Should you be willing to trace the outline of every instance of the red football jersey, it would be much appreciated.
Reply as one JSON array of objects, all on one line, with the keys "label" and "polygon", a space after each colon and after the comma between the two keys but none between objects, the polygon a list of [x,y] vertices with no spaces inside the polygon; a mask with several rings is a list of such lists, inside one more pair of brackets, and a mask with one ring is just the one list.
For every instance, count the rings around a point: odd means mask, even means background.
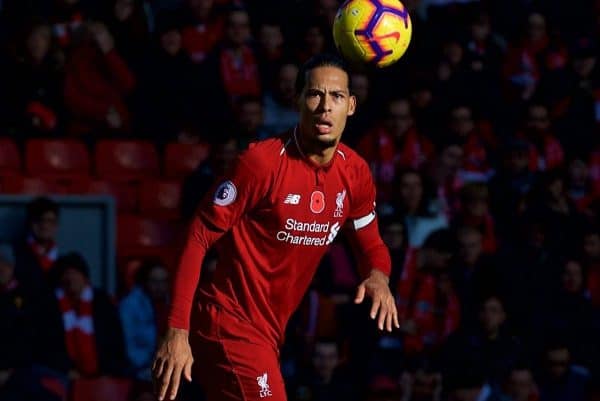
[{"label": "red football jersey", "polygon": [[390,265],[389,254],[378,233],[375,211],[375,189],[370,171],[366,162],[347,146],[340,144],[331,162],[324,166],[318,166],[302,154],[295,131],[278,137],[255,143],[239,157],[235,167],[218,183],[214,192],[202,203],[183,254],[176,280],[173,306],[170,321],[172,327],[188,328],[190,309],[201,259],[208,248],[216,241],[219,258],[215,274],[208,288],[203,288],[199,295],[201,302],[212,302],[240,318],[252,323],[269,343],[281,345],[286,323],[300,302],[311,281],[321,258],[340,230],[345,227],[359,249],[361,259],[371,268],[376,268],[389,275]]}]

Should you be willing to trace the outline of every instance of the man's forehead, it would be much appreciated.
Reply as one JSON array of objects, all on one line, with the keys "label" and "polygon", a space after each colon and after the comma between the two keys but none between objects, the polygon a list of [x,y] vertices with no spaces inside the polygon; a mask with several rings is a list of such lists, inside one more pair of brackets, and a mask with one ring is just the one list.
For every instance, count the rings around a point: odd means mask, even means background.
[{"label": "man's forehead", "polygon": [[322,66],[311,69],[307,74],[306,79],[308,88],[326,87],[326,88],[331,90],[335,89],[349,91],[349,81],[347,73],[343,70],[334,66]]}]

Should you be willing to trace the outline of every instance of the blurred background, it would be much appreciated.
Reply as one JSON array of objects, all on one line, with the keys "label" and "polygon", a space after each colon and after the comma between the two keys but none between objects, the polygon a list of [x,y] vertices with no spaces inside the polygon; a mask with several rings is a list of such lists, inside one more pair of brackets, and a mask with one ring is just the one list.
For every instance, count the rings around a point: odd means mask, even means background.
[{"label": "blurred background", "polygon": [[[342,237],[330,248],[300,308],[290,323],[281,362],[290,400],[396,401],[455,400],[572,401],[600,399],[600,238],[598,222],[600,183],[600,76],[599,72],[600,2],[596,0],[404,0],[413,22],[413,40],[404,58],[385,70],[353,69],[351,86],[359,105],[343,136],[369,163],[377,184],[380,227],[393,259],[392,285],[401,317],[401,329],[391,334],[378,333],[365,307],[351,303],[359,278],[352,253]],[[300,64],[319,52],[332,51],[331,27],[338,0],[0,0],[0,354],[0,400],[90,401],[153,400],[149,369],[156,344],[166,326],[170,284],[182,237],[200,199],[248,142],[272,136],[295,125],[294,82]],[[184,386],[180,400],[203,400],[201,391],[192,384]],[[217,254],[207,255],[200,281],[209,281]]]}]

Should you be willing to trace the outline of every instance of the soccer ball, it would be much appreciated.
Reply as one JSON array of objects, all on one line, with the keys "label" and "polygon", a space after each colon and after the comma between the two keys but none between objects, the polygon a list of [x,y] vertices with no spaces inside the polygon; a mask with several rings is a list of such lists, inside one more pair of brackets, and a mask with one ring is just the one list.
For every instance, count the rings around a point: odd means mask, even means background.
[{"label": "soccer ball", "polygon": [[335,17],[333,27],[333,35],[334,41],[341,55],[349,61],[355,63],[365,63],[372,64],[378,67],[385,67],[394,63],[404,54],[408,47],[411,39],[412,27],[408,12],[402,3],[397,0],[347,0],[340,7]]}]

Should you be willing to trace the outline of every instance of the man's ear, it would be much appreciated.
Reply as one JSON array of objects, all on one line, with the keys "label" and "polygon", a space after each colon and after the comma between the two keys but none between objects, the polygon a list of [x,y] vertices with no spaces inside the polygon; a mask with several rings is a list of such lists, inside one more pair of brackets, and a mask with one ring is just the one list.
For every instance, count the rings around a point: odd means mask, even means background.
[{"label": "man's ear", "polygon": [[349,107],[347,115],[350,116],[352,116],[355,112],[357,104],[357,100],[355,96],[353,95],[352,94],[349,98]]}]

